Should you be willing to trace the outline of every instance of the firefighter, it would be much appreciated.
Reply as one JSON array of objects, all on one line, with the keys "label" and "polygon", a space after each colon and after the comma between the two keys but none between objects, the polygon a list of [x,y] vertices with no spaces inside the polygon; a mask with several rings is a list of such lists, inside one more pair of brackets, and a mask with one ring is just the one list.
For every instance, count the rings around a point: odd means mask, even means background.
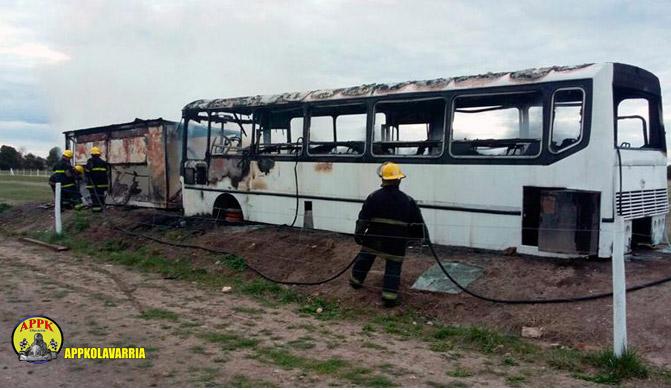
[{"label": "firefighter", "polygon": [[76,183],[75,187],[78,194],[79,199],[79,203],[73,207],[76,210],[80,210],[85,208],[86,206],[84,198],[87,194],[83,191],[83,187],[85,180],[85,168],[81,165],[78,164],[74,166],[75,178],[75,183]]},{"label": "firefighter", "polygon": [[65,150],[62,155],[62,158],[53,166],[53,174],[49,177],[49,184],[54,192],[56,183],[61,183],[61,205],[66,208],[71,208],[80,204],[80,199],[79,192],[76,186],[76,180],[77,174],[72,166],[71,161],[74,153],[70,150]]},{"label": "firefighter", "polygon": [[421,239],[424,233],[423,222],[421,212],[414,200],[399,189],[400,181],[406,177],[398,165],[392,162],[386,162],[379,167],[378,174],[382,180],[381,188],[369,195],[364,203],[357,220],[355,232],[355,241],[362,246],[354,264],[350,278],[350,283],[353,288],[361,287],[376,257],[382,257],[386,260],[382,297],[383,302],[386,307],[391,307],[397,305],[402,263],[408,241]]},{"label": "firefighter", "polygon": [[92,147],[90,152],[91,156],[88,160],[85,167],[87,179],[87,188],[90,194],[92,205],[92,211],[97,212],[101,212],[105,204],[105,198],[108,187],[108,164],[100,157],[101,153],[101,149],[95,146]]}]

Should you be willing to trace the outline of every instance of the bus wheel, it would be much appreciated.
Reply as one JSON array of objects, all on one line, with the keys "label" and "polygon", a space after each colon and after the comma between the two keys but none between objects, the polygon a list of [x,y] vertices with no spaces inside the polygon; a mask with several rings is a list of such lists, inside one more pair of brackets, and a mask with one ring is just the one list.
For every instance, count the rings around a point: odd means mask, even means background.
[{"label": "bus wheel", "polygon": [[244,220],[242,210],[239,203],[234,196],[227,194],[221,194],[215,201],[212,214],[214,219],[219,223],[242,223]]}]

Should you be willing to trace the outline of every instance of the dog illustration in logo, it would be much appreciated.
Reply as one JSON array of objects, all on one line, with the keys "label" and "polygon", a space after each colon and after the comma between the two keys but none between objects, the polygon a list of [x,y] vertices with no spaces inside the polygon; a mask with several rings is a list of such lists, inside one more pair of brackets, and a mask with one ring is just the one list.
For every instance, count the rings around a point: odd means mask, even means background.
[{"label": "dog illustration in logo", "polygon": [[26,361],[48,361],[56,358],[57,356],[56,352],[52,352],[44,341],[41,333],[37,333],[34,337],[33,343],[29,346],[27,350],[20,353],[19,356],[19,360]]}]

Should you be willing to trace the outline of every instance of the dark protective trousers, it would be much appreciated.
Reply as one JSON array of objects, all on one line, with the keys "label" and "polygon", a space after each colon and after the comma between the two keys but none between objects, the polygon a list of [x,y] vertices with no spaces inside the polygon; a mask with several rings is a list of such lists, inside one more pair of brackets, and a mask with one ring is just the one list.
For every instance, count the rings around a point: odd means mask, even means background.
[{"label": "dark protective trousers", "polygon": [[[401,259],[394,259],[386,258],[382,298],[387,301],[396,301],[398,298],[398,293],[400,282],[402,263]],[[352,270],[351,281],[352,285],[362,285],[377,255],[361,250],[357,256]]]},{"label": "dark protective trousers", "polygon": [[92,205],[92,206],[96,208],[100,208],[104,207],[105,204],[106,188],[91,188],[91,186],[87,186],[87,188],[90,194]]},{"label": "dark protective trousers", "polygon": [[[76,183],[73,183],[61,188],[61,206],[66,208],[70,208],[81,203],[81,195],[79,191],[76,187]],[[49,183],[51,187],[53,193],[55,194],[55,183]]]}]

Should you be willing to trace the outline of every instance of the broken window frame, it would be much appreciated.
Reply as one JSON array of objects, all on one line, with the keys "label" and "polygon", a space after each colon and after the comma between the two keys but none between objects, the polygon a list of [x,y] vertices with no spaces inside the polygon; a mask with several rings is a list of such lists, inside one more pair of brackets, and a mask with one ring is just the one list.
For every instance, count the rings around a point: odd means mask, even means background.
[{"label": "broken window frame", "polygon": [[[547,145],[549,153],[556,154],[560,154],[581,144],[585,134],[585,125],[586,107],[587,93],[584,88],[576,86],[577,87],[568,87],[555,89],[552,93],[549,107],[550,111],[549,116],[550,120],[549,125],[549,132]],[[579,90],[582,94],[580,117],[580,131],[579,138],[573,143],[563,148],[556,150],[552,147],[552,142],[554,133],[555,101],[556,93],[567,90]]]},{"label": "broken window frame", "polygon": [[[210,113],[210,118],[208,123],[209,131],[208,151],[210,157],[215,157],[238,156],[243,155],[249,152],[253,146],[252,136],[254,128],[254,124],[252,115],[237,113],[233,111],[215,111]],[[215,135],[214,132],[224,131],[224,124],[231,123],[239,127],[239,136],[228,137],[224,134],[221,134],[222,137],[229,139],[229,144],[228,148],[221,152],[215,154],[215,147],[223,148],[227,145],[222,146],[214,142],[219,135]],[[233,146],[230,139],[238,137],[238,146]],[[212,123],[221,124],[221,128],[215,128]],[[245,140],[248,141],[246,146],[243,145]],[[245,130],[244,125],[249,125]],[[234,152],[229,152],[234,149]],[[244,114],[247,118],[243,117]]]},{"label": "broken window frame", "polygon": [[[426,97],[405,98],[397,99],[381,99],[374,102],[371,112],[368,114],[372,116],[372,123],[370,131],[370,149],[372,157],[385,158],[401,158],[406,159],[410,158],[433,159],[441,158],[445,154],[445,149],[449,101],[445,96],[430,96]],[[377,108],[378,104],[393,103],[391,104],[412,103],[424,101],[433,101],[438,99],[444,103],[443,122],[443,127],[442,134],[440,138],[440,152],[436,154],[423,155],[411,154],[381,154],[375,153],[375,145],[378,144],[393,142],[400,142],[406,144],[414,144],[407,146],[395,146],[398,147],[419,147],[424,146],[429,147],[431,143],[439,140],[411,141],[376,141],[375,136],[376,117],[378,113]],[[378,114],[384,114],[382,111]]]},{"label": "broken window frame", "polygon": [[[185,139],[186,141],[184,145],[185,155],[184,154],[185,160],[192,161],[206,161],[209,156],[209,146],[210,142],[209,140],[210,136],[209,121],[209,116],[207,117],[202,116],[202,114],[210,115],[208,113],[203,111],[196,114],[187,118],[184,125],[185,131]],[[205,128],[206,134],[206,141],[202,156],[198,156],[192,157],[189,152],[189,148],[191,145],[191,140],[195,138],[201,138],[199,137],[193,137],[191,131],[192,127],[190,126],[191,122],[195,123],[199,126]],[[205,121],[205,124],[202,122]]]},{"label": "broken window frame", "polygon": [[[359,102],[355,102],[343,104],[324,104],[310,105],[307,111],[308,124],[305,130],[305,134],[307,141],[307,152],[308,156],[321,157],[349,158],[354,157],[361,157],[365,155],[368,142],[367,143],[368,123],[369,113],[368,106],[364,100]],[[337,123],[339,117],[348,115],[362,115],[364,119],[363,123],[362,140],[358,141],[348,140],[350,141],[338,141],[338,132]],[[332,117],[332,126],[331,128],[334,139],[333,141],[312,141],[312,120],[316,117],[326,117],[328,116]],[[340,146],[348,146],[351,150],[354,143],[363,145],[361,152],[355,153],[313,153],[310,151],[313,144],[333,144],[332,150]],[[316,110],[327,110],[330,108],[336,110],[348,106],[356,106],[363,109],[363,113],[353,114],[319,115],[314,115]]]},{"label": "broken window frame", "polygon": [[[303,155],[305,134],[304,135],[306,112],[305,107],[293,107],[271,108],[255,111],[254,116],[253,135],[254,133],[253,146],[256,154],[262,156],[271,156],[274,158],[282,157],[289,158],[299,158]],[[263,142],[264,132],[264,122],[268,121],[269,126],[271,123],[272,113],[281,113],[284,112],[295,112],[301,115],[289,116],[287,120],[287,128],[274,128],[270,126],[269,132],[280,130],[286,131],[286,135],[287,141],[291,141],[292,135],[291,123],[292,119],[299,117],[303,118],[303,128],[299,130],[300,136],[296,137],[296,142],[269,143]],[[266,151],[264,149],[275,149],[279,152]],[[269,134],[269,139],[272,140],[272,134]],[[282,150],[288,150],[283,154]]]},{"label": "broken window frame", "polygon": [[[482,93],[468,94],[458,94],[452,97],[452,101],[450,115],[450,121],[448,143],[448,152],[451,158],[458,159],[537,159],[542,155],[543,149],[545,122],[545,102],[543,91],[539,89],[523,89],[515,91],[505,92]],[[455,154],[452,149],[453,143],[461,141],[454,139],[454,123],[455,113],[457,109],[457,102],[459,98],[488,97],[518,95],[524,95],[527,94],[536,94],[540,96],[541,120],[541,128],[540,137],[538,140],[538,151],[533,155],[471,155]],[[509,141],[522,138],[500,138],[492,141],[502,141],[498,143],[504,144],[504,141]],[[522,113],[517,106],[520,117]],[[477,143],[478,139],[470,141]],[[527,113],[527,122],[528,120],[528,111]]]}]

